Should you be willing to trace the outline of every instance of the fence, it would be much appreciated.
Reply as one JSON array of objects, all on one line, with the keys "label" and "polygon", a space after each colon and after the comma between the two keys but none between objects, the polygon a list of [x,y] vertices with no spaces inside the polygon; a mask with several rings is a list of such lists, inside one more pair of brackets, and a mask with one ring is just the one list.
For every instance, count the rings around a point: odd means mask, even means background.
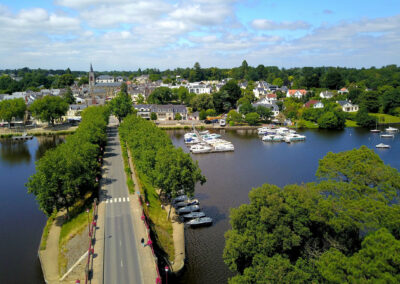
[{"label": "fence", "polygon": [[95,199],[93,205],[93,213],[92,220],[88,225],[89,244],[87,261],[85,271],[85,284],[87,284],[90,278],[91,278],[93,267],[93,259],[94,251],[93,244],[95,231],[96,227],[97,213],[98,208],[97,199]]}]

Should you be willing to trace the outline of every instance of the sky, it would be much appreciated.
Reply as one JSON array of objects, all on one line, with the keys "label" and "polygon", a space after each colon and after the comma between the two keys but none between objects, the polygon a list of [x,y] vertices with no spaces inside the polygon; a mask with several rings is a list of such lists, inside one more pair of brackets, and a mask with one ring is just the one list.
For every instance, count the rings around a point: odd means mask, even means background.
[{"label": "sky", "polygon": [[308,66],[380,67],[391,64],[400,65],[400,0],[283,0],[277,1],[265,0],[63,0],[0,0],[0,69],[28,68],[88,70],[91,62],[95,71],[132,70],[149,68],[168,69],[192,67],[196,61],[203,67],[231,68],[240,65],[244,59],[252,66],[262,65],[288,68]]}]

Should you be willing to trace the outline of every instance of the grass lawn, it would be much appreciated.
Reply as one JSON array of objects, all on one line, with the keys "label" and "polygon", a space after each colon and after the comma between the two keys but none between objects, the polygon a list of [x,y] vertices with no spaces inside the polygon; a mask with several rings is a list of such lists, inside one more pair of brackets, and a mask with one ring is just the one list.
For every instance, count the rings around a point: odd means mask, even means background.
[{"label": "grass lawn", "polygon": [[40,246],[40,250],[45,250],[47,245],[47,240],[49,232],[50,229],[52,225],[57,214],[57,212],[54,212],[48,219],[45,226],[43,230]]},{"label": "grass lawn", "polygon": [[345,126],[348,127],[359,127],[357,123],[356,122],[352,120],[347,120],[346,118],[346,121]]},{"label": "grass lawn", "polygon": [[388,114],[370,113],[368,114],[370,115],[378,118],[378,124],[396,123],[400,123],[400,117],[396,116],[393,116]]}]

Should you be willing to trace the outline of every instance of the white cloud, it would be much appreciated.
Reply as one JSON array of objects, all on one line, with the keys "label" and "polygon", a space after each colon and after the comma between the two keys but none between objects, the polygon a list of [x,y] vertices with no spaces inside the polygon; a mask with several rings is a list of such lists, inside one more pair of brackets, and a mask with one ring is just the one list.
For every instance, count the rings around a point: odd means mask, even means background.
[{"label": "white cloud", "polygon": [[290,22],[286,21],[282,22],[275,22],[271,20],[263,19],[257,19],[253,20],[251,24],[252,24],[253,28],[263,30],[296,30],[309,29],[310,25],[307,23],[303,21],[298,21]]}]

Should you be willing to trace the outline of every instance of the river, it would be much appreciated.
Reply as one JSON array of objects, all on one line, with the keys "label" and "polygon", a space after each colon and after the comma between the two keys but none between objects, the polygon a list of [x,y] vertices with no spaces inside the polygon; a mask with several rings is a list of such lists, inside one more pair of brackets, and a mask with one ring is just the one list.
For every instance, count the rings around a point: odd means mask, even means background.
[{"label": "river", "polygon": [[[313,181],[318,162],[328,151],[338,152],[355,148],[364,145],[374,149],[385,162],[400,170],[400,133],[393,139],[382,139],[376,134],[372,134],[366,130],[355,128],[349,128],[343,131],[306,130],[301,132],[307,136],[307,141],[290,144],[262,142],[253,131],[227,131],[222,133],[224,138],[235,144],[235,152],[197,155],[192,156],[198,161],[203,173],[207,178],[207,184],[196,187],[196,196],[206,214],[214,219],[214,224],[210,227],[185,230],[187,261],[186,268],[180,277],[169,281],[180,283],[225,283],[232,274],[222,260],[222,254],[225,243],[224,234],[229,228],[229,209],[248,202],[248,192],[253,188],[268,182],[282,187],[287,184]],[[39,210],[33,195],[28,194],[24,185],[35,170],[35,162],[47,149],[55,147],[63,139],[54,137],[39,137],[29,141],[16,143],[5,139],[0,139],[0,229],[0,283],[44,283],[37,255],[42,230],[46,221],[45,215]],[[184,130],[167,131],[176,146],[188,150],[183,141]],[[375,145],[383,141],[393,147],[387,150],[375,150]]]},{"label": "river", "polygon": [[40,137],[24,142],[14,142],[10,139],[0,139],[0,226],[1,230],[0,239],[0,283],[44,283],[39,261],[37,255],[38,249],[43,228],[46,221],[46,216],[40,211],[33,195],[27,193],[25,185],[28,179],[35,171],[35,161],[42,156],[47,149],[55,147],[62,139],[55,137]]},{"label": "river", "polygon": [[[319,159],[323,158],[328,151],[337,152],[358,148],[363,145],[375,150],[386,163],[400,170],[400,134],[396,134],[395,139],[381,139],[378,134],[372,134],[367,130],[359,128],[348,128],[342,131],[322,130],[305,130],[300,132],[308,137],[306,141],[289,144],[279,143],[263,142],[254,131],[221,131],[223,138],[232,142],[235,147],[235,152],[227,153],[198,154],[191,156],[198,161],[201,169],[207,180],[206,184],[196,186],[196,195],[204,212],[215,220],[211,227],[192,229],[186,229],[185,234],[186,242],[187,264],[185,270],[179,278],[174,279],[174,282],[181,283],[201,284],[208,283],[226,283],[228,278],[233,275],[223,261],[222,257],[223,249],[225,244],[224,233],[230,229],[229,218],[229,209],[248,202],[248,194],[251,189],[267,183],[283,186],[288,184],[314,181]],[[181,147],[188,153],[188,149],[183,142],[183,130],[172,130],[167,132],[176,147]],[[391,145],[391,149],[379,150],[374,147],[381,142]]]}]

